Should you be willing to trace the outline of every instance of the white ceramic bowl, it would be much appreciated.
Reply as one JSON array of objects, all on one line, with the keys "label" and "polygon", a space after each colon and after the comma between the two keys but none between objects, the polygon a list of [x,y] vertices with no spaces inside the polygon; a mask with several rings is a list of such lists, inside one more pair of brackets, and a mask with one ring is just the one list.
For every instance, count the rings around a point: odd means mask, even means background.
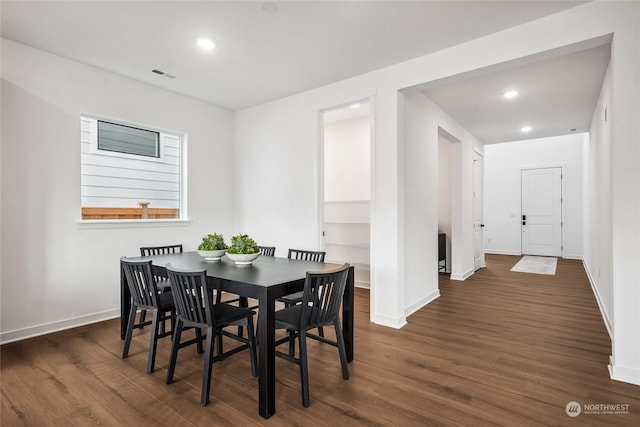
[{"label": "white ceramic bowl", "polygon": [[210,261],[211,262],[216,261],[220,261],[221,257],[226,253],[226,249],[222,250],[212,250],[214,251],[197,250],[197,251],[200,256],[204,257],[206,261]]},{"label": "white ceramic bowl", "polygon": [[260,256],[260,252],[252,254],[236,254],[228,253],[227,251],[226,255],[228,258],[234,261],[236,265],[251,265],[253,261],[259,257]]}]

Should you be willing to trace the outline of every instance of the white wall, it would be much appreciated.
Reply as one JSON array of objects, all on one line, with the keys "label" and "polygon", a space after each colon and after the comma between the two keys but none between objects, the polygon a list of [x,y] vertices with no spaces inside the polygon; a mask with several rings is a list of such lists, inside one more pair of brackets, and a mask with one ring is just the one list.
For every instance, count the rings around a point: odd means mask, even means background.
[{"label": "white wall", "polygon": [[371,118],[367,115],[330,123],[324,125],[324,162],[325,166],[324,201],[355,201],[370,200],[370,179],[371,173],[370,168],[371,160],[370,147],[371,143],[370,126]]},{"label": "white wall", "polygon": [[[215,231],[231,234],[233,213],[233,180],[224,178],[232,176],[232,113],[218,107],[168,92],[2,39],[1,120],[2,251],[1,270],[1,341],[5,342],[80,324],[118,316],[120,293],[119,257],[123,255],[138,255],[140,246],[183,243],[187,251],[195,249],[203,234]],[[193,223],[179,226],[102,229],[82,229],[77,225],[80,218],[80,113],[91,113],[167,129],[178,129],[188,133],[189,213]]]},{"label": "white wall", "polygon": [[[614,295],[612,271],[613,267],[613,254],[612,239],[607,237],[613,234],[612,203],[602,203],[602,195],[611,195],[613,190],[612,135],[612,76],[610,66],[605,76],[596,108],[594,112],[590,129],[590,137],[587,143],[585,162],[585,178],[584,187],[585,199],[584,218],[585,230],[584,234],[585,250],[583,263],[592,285],[610,335],[614,332],[612,330],[614,307]],[[607,117],[605,121],[605,109]]]},{"label": "white wall", "polygon": [[[317,245],[319,236],[318,215],[317,173],[319,142],[319,111],[374,96],[374,127],[372,207],[372,268],[371,317],[374,322],[396,327],[402,326],[405,321],[407,283],[404,270],[405,244],[405,176],[402,172],[407,157],[404,135],[405,112],[404,99],[399,90],[454,75],[557,49],[569,49],[577,43],[613,34],[612,55],[614,128],[612,133],[614,149],[613,194],[598,195],[604,203],[611,201],[613,212],[613,232],[611,236],[599,235],[603,239],[612,239],[614,255],[613,271],[616,307],[614,345],[614,375],[640,383],[640,293],[636,284],[640,281],[640,186],[638,146],[640,131],[637,118],[640,114],[638,43],[639,4],[634,2],[590,2],[569,10],[434,53],[297,95],[241,111],[236,114],[235,144],[244,157],[236,157],[237,165],[251,169],[250,175],[237,168],[239,225],[248,225],[286,248],[292,241]],[[461,204],[460,215],[465,228],[472,229],[472,205]],[[256,175],[262,182],[267,175],[267,185],[252,186]],[[462,182],[466,182],[465,174],[470,167],[462,169]],[[473,163],[463,155],[460,164]],[[286,200],[296,200],[296,204],[290,207]],[[436,261],[427,259],[423,263],[435,265]],[[286,229],[276,227],[287,224]]]},{"label": "white wall", "polygon": [[449,174],[450,234],[453,244],[451,264],[451,278],[461,280],[473,274],[472,206],[473,200],[473,147],[483,150],[479,142],[421,92],[411,92],[404,95],[404,146],[405,158],[403,163],[404,181],[404,237],[405,251],[404,262],[405,308],[407,316],[438,296],[438,239],[440,208],[439,178],[440,174],[439,143],[442,128],[458,142],[449,148],[450,163],[447,168]]},{"label": "white wall", "polygon": [[576,134],[554,137],[485,145],[484,218],[485,227],[484,234],[486,252],[513,255],[521,255],[521,169],[531,167],[563,167],[564,215],[564,246],[563,257],[582,259],[583,249],[583,159],[586,134]]}]

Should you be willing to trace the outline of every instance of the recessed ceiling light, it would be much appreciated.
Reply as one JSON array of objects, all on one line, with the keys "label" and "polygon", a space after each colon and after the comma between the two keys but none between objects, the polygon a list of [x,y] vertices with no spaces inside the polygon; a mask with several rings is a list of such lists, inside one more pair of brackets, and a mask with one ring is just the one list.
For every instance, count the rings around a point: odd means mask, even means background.
[{"label": "recessed ceiling light", "polygon": [[519,92],[515,90],[511,90],[504,93],[503,96],[508,99],[513,98],[517,96]]},{"label": "recessed ceiling light", "polygon": [[213,49],[215,47],[215,43],[211,40],[210,39],[200,38],[202,39],[198,39],[197,42],[198,46],[199,46],[204,49],[209,50]]},{"label": "recessed ceiling light", "polygon": [[529,126],[525,126],[521,128],[521,131],[524,132],[530,132],[532,129],[533,128]]},{"label": "recessed ceiling light", "polygon": [[352,104],[348,107],[354,109],[356,108],[359,108],[360,106],[360,104],[358,103],[354,103],[356,104]]}]

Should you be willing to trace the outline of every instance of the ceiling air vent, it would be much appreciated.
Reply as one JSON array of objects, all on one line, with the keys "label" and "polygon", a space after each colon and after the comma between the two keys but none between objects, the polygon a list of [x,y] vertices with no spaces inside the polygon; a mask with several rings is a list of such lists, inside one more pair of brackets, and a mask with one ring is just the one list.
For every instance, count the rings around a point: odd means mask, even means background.
[{"label": "ceiling air vent", "polygon": [[170,79],[175,79],[176,77],[176,76],[169,74],[157,69],[152,70],[153,73],[163,76]]}]

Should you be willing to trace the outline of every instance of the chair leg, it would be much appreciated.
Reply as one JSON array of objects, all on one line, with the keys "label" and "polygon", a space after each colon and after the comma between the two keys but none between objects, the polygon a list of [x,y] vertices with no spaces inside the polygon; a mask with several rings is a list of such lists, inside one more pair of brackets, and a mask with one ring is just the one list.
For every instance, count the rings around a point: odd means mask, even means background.
[{"label": "chair leg", "polygon": [[135,318],[137,307],[133,303],[130,310],[125,339],[122,357],[123,359],[128,357],[128,354],[132,337],[132,335],[135,323]]},{"label": "chair leg", "polygon": [[217,355],[218,355],[220,359],[218,360],[222,360],[224,359],[223,354],[224,353],[223,346],[223,337],[222,330],[219,330],[219,332],[216,336],[217,344],[218,342],[217,349]]},{"label": "chair leg", "polygon": [[195,331],[195,336],[197,340],[196,344],[197,352],[198,354],[202,354],[204,351],[202,341],[202,332],[200,328],[196,326]]},{"label": "chair leg", "polygon": [[257,377],[258,373],[257,368],[257,361],[256,344],[254,330],[253,322],[253,318],[248,318],[247,321],[248,321],[247,330],[249,342],[250,359],[252,375],[253,377]]},{"label": "chair leg", "polygon": [[207,328],[206,344],[205,349],[203,373],[201,397],[201,406],[205,406],[208,404],[211,384],[213,361],[213,357],[215,338],[216,334],[214,328]]},{"label": "chair leg", "polygon": [[[140,323],[143,324],[145,322],[146,316],[146,310],[141,310],[140,317]],[[142,325],[140,327],[142,329],[145,327]]]},{"label": "chair leg", "polygon": [[[245,308],[248,307],[248,298],[246,297],[240,296],[239,299],[238,306],[241,307]],[[243,326],[238,326],[238,330],[237,334],[239,337],[243,337]]]},{"label": "chair leg", "polygon": [[178,318],[174,327],[174,333],[172,339],[171,351],[166,381],[166,384],[172,384],[173,380],[177,358],[183,326],[183,322]]},{"label": "chair leg", "polygon": [[324,331],[322,326],[320,327],[318,327],[318,332],[320,337],[324,337]]},{"label": "chair leg", "polygon": [[340,359],[343,377],[345,380],[349,379],[348,362],[347,363],[346,349],[343,335],[341,330],[340,321],[339,319],[334,319],[334,323],[336,336],[337,340]]},{"label": "chair leg", "polygon": [[302,330],[299,333],[299,343],[300,353],[299,357],[301,378],[302,394],[303,407],[309,407],[310,405],[309,389],[308,366],[307,354],[306,337],[306,331]]},{"label": "chair leg", "polygon": [[[159,323],[159,330],[160,334],[164,334],[166,330],[165,320],[160,320]],[[159,313],[163,316],[164,316],[165,313]]]},{"label": "chair leg", "polygon": [[289,356],[294,358],[295,354],[295,331],[291,330],[288,330],[289,338]]},{"label": "chair leg", "polygon": [[155,360],[159,330],[161,326],[162,321],[159,320],[161,315],[160,310],[157,309],[153,311],[152,318],[152,328],[150,338],[148,360],[147,373],[153,373],[155,368]]}]

